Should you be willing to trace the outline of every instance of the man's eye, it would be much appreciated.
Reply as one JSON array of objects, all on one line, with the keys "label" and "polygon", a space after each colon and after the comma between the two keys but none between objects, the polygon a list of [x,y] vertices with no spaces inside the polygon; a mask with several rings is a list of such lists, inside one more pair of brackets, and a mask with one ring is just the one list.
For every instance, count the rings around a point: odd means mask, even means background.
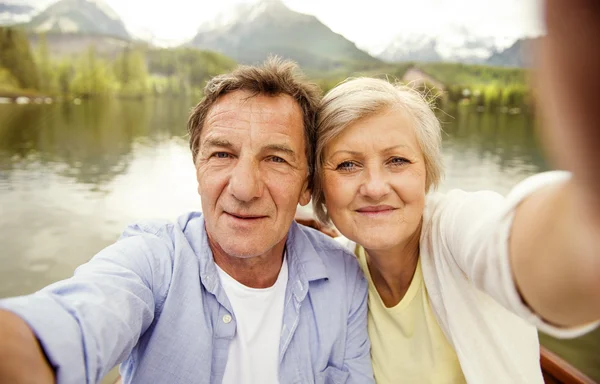
[{"label": "man's eye", "polygon": [[230,154],[226,152],[215,152],[212,156],[219,159],[225,159],[230,157]]},{"label": "man's eye", "polygon": [[336,167],[336,170],[346,171],[350,171],[355,169],[356,168],[356,164],[354,162],[350,161],[345,161],[341,163]]},{"label": "man's eye", "polygon": [[270,156],[270,161],[277,163],[285,163],[286,161],[282,158],[278,156],[272,156],[271,158]]}]

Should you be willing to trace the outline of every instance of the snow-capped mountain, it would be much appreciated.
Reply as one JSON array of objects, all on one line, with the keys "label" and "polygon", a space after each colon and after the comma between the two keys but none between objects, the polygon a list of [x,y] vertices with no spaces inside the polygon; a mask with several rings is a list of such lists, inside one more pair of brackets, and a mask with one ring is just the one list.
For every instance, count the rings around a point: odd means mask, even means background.
[{"label": "snow-capped mountain", "polygon": [[389,44],[378,56],[380,58],[386,61],[393,62],[415,61],[422,62],[435,62],[443,60],[437,50],[437,41],[432,37],[424,35],[410,34],[412,35],[400,35]]},{"label": "snow-capped mountain", "polygon": [[97,34],[117,37],[125,39],[131,39],[122,20],[104,0],[61,0],[52,4],[43,11],[32,18],[27,27],[36,32],[69,33]]},{"label": "snow-capped mountain", "polygon": [[367,65],[380,62],[359,48],[353,43],[342,36],[333,32],[314,16],[292,11],[279,0],[260,0],[252,3],[242,3],[226,11],[209,22],[200,25],[198,32],[189,44],[199,48],[215,50],[231,57],[242,63],[254,63],[263,61],[270,54],[276,54],[296,61],[303,66],[315,69],[330,69],[345,65]]},{"label": "snow-capped mountain", "polygon": [[377,56],[385,60],[393,62],[410,61],[433,62],[442,61],[472,63],[483,63],[493,54],[501,50],[503,42],[494,37],[488,36],[476,36],[463,27],[456,27],[428,34],[403,34],[398,36]]}]

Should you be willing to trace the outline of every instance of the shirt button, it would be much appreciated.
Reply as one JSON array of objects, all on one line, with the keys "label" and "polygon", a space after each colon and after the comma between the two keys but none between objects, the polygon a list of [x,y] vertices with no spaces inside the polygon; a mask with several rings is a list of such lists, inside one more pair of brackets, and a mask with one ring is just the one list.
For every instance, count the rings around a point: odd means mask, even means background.
[{"label": "shirt button", "polygon": [[228,314],[226,315],[224,315],[222,319],[225,324],[227,324],[231,322],[232,321],[232,317]]}]

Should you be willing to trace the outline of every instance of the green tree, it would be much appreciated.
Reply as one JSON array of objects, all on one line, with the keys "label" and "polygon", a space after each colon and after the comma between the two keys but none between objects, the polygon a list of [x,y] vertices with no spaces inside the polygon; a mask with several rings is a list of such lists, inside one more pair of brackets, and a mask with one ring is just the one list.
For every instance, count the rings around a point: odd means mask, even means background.
[{"label": "green tree", "polygon": [[174,49],[158,49],[147,51],[148,68],[149,72],[156,76],[166,79],[165,93],[174,94],[195,94],[200,93],[209,78],[218,74],[229,71],[235,66],[235,62],[224,56],[214,52],[206,51],[190,48],[178,48]]},{"label": "green tree", "polygon": [[60,94],[65,95],[72,93],[72,83],[74,74],[74,70],[73,66],[70,62],[65,60],[57,65],[56,68],[57,86],[57,90]]},{"label": "green tree", "polygon": [[502,97],[502,105],[509,108],[519,107],[523,107],[528,99],[528,94],[529,92],[527,87],[523,85],[519,84],[514,84],[507,87],[503,90]]},{"label": "green tree", "polygon": [[45,92],[58,92],[58,75],[50,58],[47,40],[45,33],[38,36],[38,46],[36,58],[39,78],[39,89]]},{"label": "green tree", "polygon": [[122,95],[131,96],[143,96],[147,94],[149,90],[149,79],[145,53],[139,48],[133,48],[127,47],[118,57],[114,64],[114,71],[116,79],[119,84],[119,90]]},{"label": "green tree", "polygon": [[0,90],[9,91],[18,90],[20,86],[18,81],[12,74],[8,69],[0,67]]},{"label": "green tree", "polygon": [[39,89],[39,80],[38,71],[30,47],[27,37],[23,31],[14,28],[0,27],[0,60],[0,67],[6,68],[19,83],[20,88],[27,89]]},{"label": "green tree", "polygon": [[85,97],[110,94],[114,91],[116,83],[112,69],[104,60],[98,58],[94,47],[92,45],[88,50],[77,62],[75,66],[75,74],[71,86],[72,93]]},{"label": "green tree", "polygon": [[485,86],[482,91],[483,95],[484,103],[486,110],[491,111],[496,111],[501,104],[502,92],[501,88],[495,85],[491,84],[492,85]]}]

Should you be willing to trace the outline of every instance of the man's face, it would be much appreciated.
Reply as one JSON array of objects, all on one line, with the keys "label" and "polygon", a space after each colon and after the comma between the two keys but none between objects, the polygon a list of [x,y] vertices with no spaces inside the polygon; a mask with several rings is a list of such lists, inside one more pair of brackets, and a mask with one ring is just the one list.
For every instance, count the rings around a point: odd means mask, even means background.
[{"label": "man's face", "polygon": [[305,148],[303,121],[301,109],[291,97],[286,95],[274,97],[261,95],[253,96],[245,91],[235,91],[220,98],[208,113],[200,137],[200,150],[196,162],[198,186],[208,237],[228,255],[243,258],[265,255],[277,245],[282,245],[295,215],[297,204],[305,205],[311,200],[308,188],[308,170]]}]

